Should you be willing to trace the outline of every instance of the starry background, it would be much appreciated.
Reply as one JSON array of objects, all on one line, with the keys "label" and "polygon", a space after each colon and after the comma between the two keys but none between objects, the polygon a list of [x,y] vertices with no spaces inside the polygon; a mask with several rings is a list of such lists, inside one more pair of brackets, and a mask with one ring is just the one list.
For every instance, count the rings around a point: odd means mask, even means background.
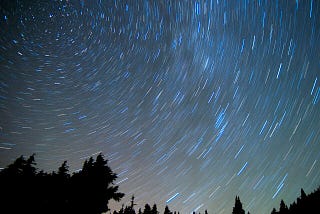
[{"label": "starry background", "polygon": [[281,198],[289,205],[299,196],[302,187],[308,194],[320,185],[320,1],[306,1],[173,1],[166,0],[152,1],[85,1],[20,1],[2,0],[0,6],[0,166],[5,167],[19,156],[35,153],[38,167],[47,171],[56,170],[64,160],[68,160],[71,172],[81,168],[84,159],[102,152],[109,160],[109,164],[119,176],[117,183],[126,196],[120,203],[112,203],[112,209],[118,209],[122,203],[127,204],[134,193],[138,206],[143,207],[145,203],[157,203],[161,211],[167,203],[170,209],[186,213],[208,209],[209,213],[231,213],[235,195],[239,195],[246,211],[253,213],[270,213],[273,207],[278,208]]}]

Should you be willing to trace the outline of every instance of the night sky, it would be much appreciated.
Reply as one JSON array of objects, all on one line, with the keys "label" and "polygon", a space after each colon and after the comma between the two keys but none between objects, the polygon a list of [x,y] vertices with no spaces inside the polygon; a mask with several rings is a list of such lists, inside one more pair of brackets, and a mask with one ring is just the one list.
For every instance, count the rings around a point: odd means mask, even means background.
[{"label": "night sky", "polygon": [[109,165],[119,176],[116,183],[127,196],[119,203],[112,203],[112,209],[118,209],[122,203],[127,204],[134,193],[138,207],[143,207],[145,203],[156,203],[161,212],[167,203],[170,209],[186,213],[208,209],[209,213],[231,213],[235,196],[239,194],[245,210],[254,213],[270,213],[273,207],[278,208],[281,198],[289,205],[300,195],[300,187],[309,193],[320,185],[320,1],[314,0],[262,1],[196,1],[160,0],[156,1],[85,0],[71,1],[1,0],[0,5],[0,168],[5,167],[20,155],[28,156],[36,152],[37,167],[48,171],[56,170],[64,160],[68,160],[71,172],[80,168],[85,159],[101,152],[109,159]]}]

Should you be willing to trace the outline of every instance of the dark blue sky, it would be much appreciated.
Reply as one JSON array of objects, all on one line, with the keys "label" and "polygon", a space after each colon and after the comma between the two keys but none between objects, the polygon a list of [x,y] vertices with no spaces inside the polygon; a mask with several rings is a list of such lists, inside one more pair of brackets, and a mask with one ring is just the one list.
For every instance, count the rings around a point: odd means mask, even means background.
[{"label": "dark blue sky", "polygon": [[320,184],[320,16],[320,1],[303,1],[177,1],[162,0],[156,1],[17,1],[5,0],[0,3],[0,167],[4,167],[19,156],[35,153],[39,168],[49,171],[55,170],[65,160],[69,161],[71,171],[79,169],[85,158],[102,152],[109,160],[110,166],[119,176],[117,183],[126,196],[115,208],[127,203],[133,193],[139,206],[156,202],[161,210],[167,203],[171,209],[186,213],[208,209],[211,213],[231,213],[235,195],[239,195],[246,211],[253,213],[269,213],[283,199],[288,204],[294,201],[303,187],[308,194]]}]

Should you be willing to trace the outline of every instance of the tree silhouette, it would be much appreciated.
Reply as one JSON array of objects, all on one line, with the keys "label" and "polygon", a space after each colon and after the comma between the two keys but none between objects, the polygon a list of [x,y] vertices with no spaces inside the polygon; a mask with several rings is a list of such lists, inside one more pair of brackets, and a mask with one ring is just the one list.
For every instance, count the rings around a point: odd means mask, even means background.
[{"label": "tree silhouette", "polygon": [[304,200],[308,197],[307,196],[303,189],[301,187],[300,193],[301,192],[300,198],[302,199],[300,200]]},{"label": "tree silhouette", "polygon": [[[50,192],[48,195],[49,200],[52,207],[51,208],[48,212],[52,213],[67,212],[71,212],[69,204],[70,192],[71,190],[69,184],[70,186],[70,175],[68,174],[69,170],[68,171],[69,168],[67,164],[67,161],[64,161],[60,167],[59,167],[57,172],[52,172],[48,179],[47,184],[49,184]],[[45,194],[47,193],[43,193],[41,194]]]},{"label": "tree silhouette", "polygon": [[117,176],[110,168],[107,163],[102,154],[99,154],[94,162],[92,157],[84,162],[83,170],[73,174],[72,176],[68,174],[68,166],[66,161],[60,166],[57,172],[53,172],[49,174],[42,171],[37,172],[35,160],[33,154],[26,160],[22,155],[0,172],[0,184],[2,184],[0,198],[0,213],[31,213],[35,214],[46,213],[50,214],[57,213],[86,213],[99,214],[108,210],[108,202],[112,199],[119,201],[125,194],[118,192],[118,187],[113,184]]},{"label": "tree silhouette", "polygon": [[275,208],[273,208],[271,212],[271,214],[276,214],[277,212]]},{"label": "tree silhouette", "polygon": [[87,161],[84,162],[83,169],[73,175],[71,180],[72,186],[72,197],[71,204],[74,212],[82,212],[97,214],[109,211],[108,202],[112,199],[118,202],[125,195],[118,192],[118,186],[114,186],[113,183],[116,180],[117,176],[110,168],[107,164],[107,159],[106,161],[101,153],[97,156],[94,162],[92,157]]},{"label": "tree silhouette", "polygon": [[36,171],[34,158],[34,154],[27,159],[22,156],[18,158],[11,164],[5,168],[0,172],[0,182],[2,185],[1,189],[0,208],[2,210],[12,210],[12,213],[20,213],[27,209],[31,211],[35,204],[35,194],[34,196],[36,182],[35,181]]},{"label": "tree silhouette", "polygon": [[151,208],[149,204],[145,204],[145,205],[144,209],[143,214],[151,214]]},{"label": "tree silhouette", "polygon": [[314,213],[320,213],[320,209],[319,205],[320,199],[320,191],[319,187],[318,189],[308,195],[305,193],[303,189],[301,189],[300,197],[296,198],[298,199],[291,204],[290,204],[289,208],[285,204],[283,200],[282,201],[281,199],[279,212],[278,213],[274,207],[271,213],[274,214],[295,214]]},{"label": "tree silhouette", "polygon": [[168,206],[166,206],[164,212],[164,214],[171,214],[173,213],[169,210]]},{"label": "tree silhouette", "polygon": [[[18,214],[22,213],[43,214],[43,213],[50,214],[75,214],[79,214],[83,213],[88,214],[98,214],[109,211],[108,202],[111,200],[119,201],[125,194],[118,192],[118,186],[114,185],[117,176],[108,165],[102,154],[99,154],[95,160],[91,157],[87,160],[85,160],[82,169],[70,175],[67,161],[63,162],[56,172],[48,173],[42,171],[38,172],[36,166],[34,155],[32,155],[27,159],[22,156],[18,157],[12,164],[0,171],[0,183],[1,187],[0,202],[0,213],[7,213]],[[270,214],[291,214],[320,213],[320,187],[313,192],[307,195],[303,189],[300,190],[300,196],[288,207],[281,199],[279,211],[274,208]],[[132,196],[130,205],[125,207],[123,205],[119,212],[115,211],[112,214],[136,214],[135,209],[134,196]],[[239,196],[236,196],[232,214],[245,214]],[[139,210],[138,214],[159,214],[156,203],[151,209],[150,204],[146,204],[143,211]],[[166,205],[164,214],[173,214]],[[208,214],[207,209],[204,214]]]},{"label": "tree silhouette", "polygon": [[134,207],[136,204],[134,202],[134,195],[133,197],[132,195],[131,200],[130,206],[126,206],[124,210],[123,211],[124,214],[136,214],[134,208]]},{"label": "tree silhouette", "polygon": [[245,214],[245,212],[242,207],[242,204],[240,200],[239,196],[236,196],[235,201],[235,207],[234,205],[232,214]]},{"label": "tree silhouette", "polygon": [[287,205],[285,204],[283,200],[281,200],[280,205],[280,207],[279,212],[284,214],[289,212]]},{"label": "tree silhouette", "polygon": [[69,167],[67,164],[67,161],[64,161],[62,165],[58,168],[58,173],[57,173],[60,177],[69,178],[69,173],[68,175]]},{"label": "tree silhouette", "polygon": [[158,209],[157,211],[157,206],[158,205],[154,204],[151,211],[151,214],[159,214]]}]

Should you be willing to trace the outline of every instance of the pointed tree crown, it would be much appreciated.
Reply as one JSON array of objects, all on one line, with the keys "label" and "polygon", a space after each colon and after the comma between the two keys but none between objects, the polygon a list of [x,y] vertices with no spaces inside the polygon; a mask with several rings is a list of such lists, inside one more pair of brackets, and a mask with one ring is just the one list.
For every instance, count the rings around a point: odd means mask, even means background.
[{"label": "pointed tree crown", "polygon": [[232,214],[245,214],[245,212],[243,208],[242,209],[242,204],[240,200],[239,196],[236,196],[235,201],[235,207],[234,205]]}]

